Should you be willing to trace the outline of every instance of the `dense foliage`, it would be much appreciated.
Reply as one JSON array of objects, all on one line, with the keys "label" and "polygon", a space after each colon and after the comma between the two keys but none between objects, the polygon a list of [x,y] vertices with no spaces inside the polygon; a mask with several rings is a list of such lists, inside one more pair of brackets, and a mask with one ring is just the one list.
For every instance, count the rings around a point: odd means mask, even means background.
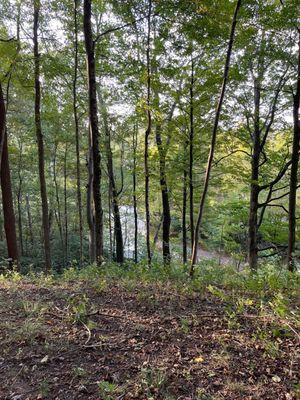
[{"label": "dense foliage", "polygon": [[[216,122],[216,107],[223,86],[225,94],[220,110],[208,189],[200,231],[200,247],[227,254],[238,263],[245,261],[249,252],[250,266],[256,268],[255,257],[288,260],[290,269],[294,269],[299,258],[299,229],[297,200],[299,147],[299,101],[300,89],[298,0],[243,0],[238,9],[235,1],[96,0],[89,2],[57,0],[2,0],[0,6],[0,77],[6,116],[6,130],[1,128],[1,151],[7,133],[11,181],[11,189],[2,176],[2,201],[12,192],[18,247],[18,257],[8,253],[9,258],[19,258],[23,270],[45,266],[45,243],[48,231],[52,267],[59,271],[65,266],[109,259],[160,260],[163,252],[165,265],[172,259],[187,261],[191,253],[199,204],[202,198],[213,129]],[[4,208],[0,215],[0,253],[5,266],[7,236]],[[42,164],[44,168],[46,199],[41,210]],[[86,64],[86,55],[89,62],[94,57],[95,86],[93,95],[91,63]],[[88,6],[92,6],[91,33],[87,30]],[[230,32],[232,36],[232,49],[228,59]],[[102,218],[103,232],[98,231]],[[230,65],[226,72],[226,55]],[[236,11],[236,27],[232,26]],[[0,174],[5,175],[3,163]],[[33,34],[35,21],[37,35]],[[38,118],[41,122],[40,137]],[[40,108],[37,102],[40,93]]]}]

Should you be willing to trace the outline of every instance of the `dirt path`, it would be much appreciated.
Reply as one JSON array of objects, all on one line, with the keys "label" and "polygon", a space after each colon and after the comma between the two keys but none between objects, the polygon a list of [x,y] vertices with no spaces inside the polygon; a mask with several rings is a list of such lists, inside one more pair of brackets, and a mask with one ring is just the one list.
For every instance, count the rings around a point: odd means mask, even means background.
[{"label": "dirt path", "polygon": [[234,259],[227,255],[213,251],[205,250],[201,248],[198,251],[198,261],[202,260],[200,259],[213,260],[218,260],[220,264],[231,265],[236,265],[236,261]]}]

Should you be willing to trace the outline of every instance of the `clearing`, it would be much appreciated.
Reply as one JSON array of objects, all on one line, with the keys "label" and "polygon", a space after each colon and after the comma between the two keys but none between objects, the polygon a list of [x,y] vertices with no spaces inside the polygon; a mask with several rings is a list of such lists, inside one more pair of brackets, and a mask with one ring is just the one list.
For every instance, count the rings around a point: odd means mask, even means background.
[{"label": "clearing", "polygon": [[0,398],[9,400],[54,399],[120,399],[210,400],[221,399],[296,399],[299,394],[300,369],[299,346],[299,335],[296,327],[288,323],[280,324],[280,319],[259,313],[252,300],[244,298],[239,307],[234,306],[226,292],[218,288],[186,290],[169,282],[136,282],[98,277],[90,284],[87,279],[62,281],[51,278],[35,279],[1,279],[0,284]]}]

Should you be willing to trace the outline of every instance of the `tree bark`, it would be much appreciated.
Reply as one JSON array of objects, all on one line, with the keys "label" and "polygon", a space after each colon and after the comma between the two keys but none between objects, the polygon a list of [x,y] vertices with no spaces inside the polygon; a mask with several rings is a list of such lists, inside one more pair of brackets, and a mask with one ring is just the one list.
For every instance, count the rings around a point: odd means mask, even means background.
[{"label": "tree bark", "polygon": [[151,264],[151,260],[152,256],[151,252],[150,233],[150,217],[149,194],[149,167],[148,162],[149,154],[149,139],[151,132],[152,126],[152,122],[150,106],[151,100],[151,64],[150,55],[151,33],[151,24],[152,4],[152,0],[149,0],[148,5],[148,15],[147,20],[148,24],[147,31],[147,47],[146,51],[147,65],[147,97],[146,101],[147,113],[147,128],[145,134],[144,157],[145,186],[145,207],[146,229],[146,238],[147,256],[148,266],[152,265]]},{"label": "tree bark", "polygon": [[17,198],[18,218],[18,226],[20,255],[22,256],[24,253],[23,235],[22,220],[22,193],[23,179],[21,171],[22,167],[22,143],[20,143],[19,150],[18,171],[18,177],[19,179],[17,193]]},{"label": "tree bark", "polygon": [[113,246],[113,238],[112,219],[112,214],[111,207],[112,203],[111,198],[112,198],[111,191],[111,185],[109,181],[108,196],[108,214],[109,232],[109,245],[110,253],[109,251],[110,257],[111,261],[112,260],[114,255]]},{"label": "tree bark", "polygon": [[55,190],[55,194],[57,209],[57,213],[55,207],[54,210],[55,216],[59,231],[61,247],[63,253],[64,263],[65,265],[65,250],[63,234],[63,227],[61,211],[61,207],[59,193],[59,189],[57,180],[56,167],[57,149],[57,145],[56,143],[54,148],[53,165],[53,178]]},{"label": "tree bark", "polygon": [[80,250],[79,248],[80,256],[80,265],[82,265],[83,259],[83,224],[82,207],[81,184],[80,158],[80,149],[79,126],[78,112],[77,97],[77,88],[78,66],[78,6],[79,0],[74,0],[74,71],[72,92],[73,96],[73,110],[75,129],[76,158],[76,170],[77,192],[77,202],[79,222],[79,230]]},{"label": "tree bark", "polygon": [[187,187],[188,173],[186,163],[186,157],[188,142],[184,150],[184,157],[185,155],[184,162],[183,181],[182,202],[182,253],[183,263],[187,263],[187,229],[186,225],[187,203]]},{"label": "tree bark", "polygon": [[49,273],[51,269],[50,240],[49,218],[47,192],[46,185],[44,159],[44,143],[41,122],[41,114],[40,110],[41,106],[40,71],[40,58],[38,40],[39,12],[40,14],[40,0],[34,0],[34,20],[33,31],[34,53],[34,66],[35,88],[35,127],[37,140],[38,150],[40,190],[42,203],[43,240],[44,242],[45,264],[45,269],[46,273]]},{"label": "tree bark", "polygon": [[95,55],[94,50],[94,43],[92,35],[91,14],[91,0],[84,0],[84,17],[83,21],[86,53],[87,58],[88,80],[89,113],[91,136],[91,140],[93,164],[93,197],[94,203],[95,225],[96,260],[99,265],[102,261],[103,255],[103,216],[101,192],[100,188],[101,186],[101,158],[99,146],[99,134],[97,108],[96,85]]},{"label": "tree bark", "polygon": [[11,268],[14,265],[18,265],[19,260],[16,230],[14,209],[12,191],[11,179],[10,172],[8,150],[7,137],[7,133],[6,131],[3,146],[1,168],[1,179],[2,201],[3,206],[4,226],[6,237],[8,255],[9,259],[9,264]]},{"label": "tree bark", "polygon": [[96,261],[96,252],[95,229],[94,209],[93,204],[93,161],[90,135],[89,136],[89,143],[88,168],[88,173],[87,196],[87,220],[89,228],[89,252],[90,262],[93,263]]},{"label": "tree bark", "polygon": [[258,252],[257,242],[258,218],[258,209],[259,191],[260,191],[258,182],[259,176],[259,170],[261,146],[260,115],[260,93],[261,89],[260,84],[260,79],[255,79],[254,84],[254,104],[255,102],[254,116],[253,149],[251,163],[251,174],[250,197],[249,219],[248,224],[248,257],[249,267],[253,270],[257,270]]},{"label": "tree bark", "polygon": [[134,262],[137,263],[138,261],[138,222],[137,203],[137,198],[136,189],[137,191],[136,166],[137,162],[136,157],[137,146],[138,128],[138,124],[136,123],[133,133],[133,169],[132,173],[133,187],[133,200],[134,222]]},{"label": "tree bark", "polygon": [[69,242],[68,237],[69,235],[68,230],[69,232],[68,225],[68,207],[67,186],[67,153],[68,145],[66,142],[65,146],[64,161],[64,231],[65,237],[64,236],[65,247],[65,253],[66,263],[68,263],[68,250]]},{"label": "tree bark", "polygon": [[292,161],[289,188],[290,186],[289,203],[289,219],[288,242],[288,250],[287,254],[288,268],[290,271],[294,271],[296,269],[295,264],[295,253],[296,231],[296,208],[297,198],[298,176],[299,161],[300,141],[300,124],[299,115],[300,93],[300,31],[298,28],[298,61],[297,70],[296,91],[293,97],[293,117],[294,129],[292,151]]},{"label": "tree bark", "polygon": [[212,134],[210,149],[207,164],[203,191],[200,202],[199,211],[196,224],[194,238],[192,257],[191,263],[190,276],[192,277],[194,273],[194,267],[197,261],[197,257],[199,236],[200,228],[202,221],[203,212],[207,193],[209,184],[210,176],[214,155],[217,133],[221,111],[222,107],[227,84],[228,79],[231,55],[234,41],[235,32],[237,21],[237,17],[241,4],[242,0],[237,0],[233,18],[232,22],[230,36],[227,51],[225,64],[224,68],[223,79],[220,95],[216,111]]},{"label": "tree bark", "polygon": [[4,143],[6,135],[6,109],[5,104],[3,91],[2,86],[0,81],[0,173],[1,171],[2,158]]},{"label": "tree bark", "polygon": [[193,168],[194,146],[194,60],[192,57],[191,64],[191,71],[190,94],[190,110],[189,114],[190,120],[189,148],[189,205],[190,229],[191,247],[193,246],[194,240],[194,196],[193,173]]},{"label": "tree bark", "polygon": [[26,205],[27,213],[28,225],[30,241],[32,248],[34,245],[34,238],[33,233],[32,220],[30,206],[29,194],[27,192],[26,197]]},{"label": "tree bark", "polygon": [[112,200],[112,204],[114,220],[114,233],[116,244],[116,260],[119,264],[124,262],[124,252],[122,230],[120,213],[119,208],[119,197],[116,185],[114,173],[113,163],[113,159],[111,147],[111,143],[110,130],[108,122],[107,110],[102,96],[101,89],[99,85],[97,85],[97,89],[102,119],[104,127],[105,135],[105,144],[107,163],[107,167],[110,185]]},{"label": "tree bark", "polygon": [[156,137],[156,142],[159,154],[159,167],[160,183],[160,187],[162,200],[162,204],[163,212],[162,210],[163,219],[162,223],[163,249],[163,255],[164,265],[167,266],[170,264],[171,257],[170,250],[170,228],[171,220],[169,200],[169,196],[166,175],[166,170],[165,149],[163,148],[161,134],[161,126],[160,122],[157,122],[155,131]]}]

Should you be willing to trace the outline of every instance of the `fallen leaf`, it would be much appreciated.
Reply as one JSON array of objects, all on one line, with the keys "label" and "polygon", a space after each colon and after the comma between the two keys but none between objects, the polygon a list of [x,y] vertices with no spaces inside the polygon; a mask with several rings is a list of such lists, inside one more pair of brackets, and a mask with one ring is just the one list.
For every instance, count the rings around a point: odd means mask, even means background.
[{"label": "fallen leaf", "polygon": [[48,362],[49,358],[49,356],[47,355],[39,362],[42,364],[44,364]]},{"label": "fallen leaf", "polygon": [[272,379],[273,381],[278,383],[279,381],[280,383],[281,379],[279,376],[276,375],[272,377]]}]

